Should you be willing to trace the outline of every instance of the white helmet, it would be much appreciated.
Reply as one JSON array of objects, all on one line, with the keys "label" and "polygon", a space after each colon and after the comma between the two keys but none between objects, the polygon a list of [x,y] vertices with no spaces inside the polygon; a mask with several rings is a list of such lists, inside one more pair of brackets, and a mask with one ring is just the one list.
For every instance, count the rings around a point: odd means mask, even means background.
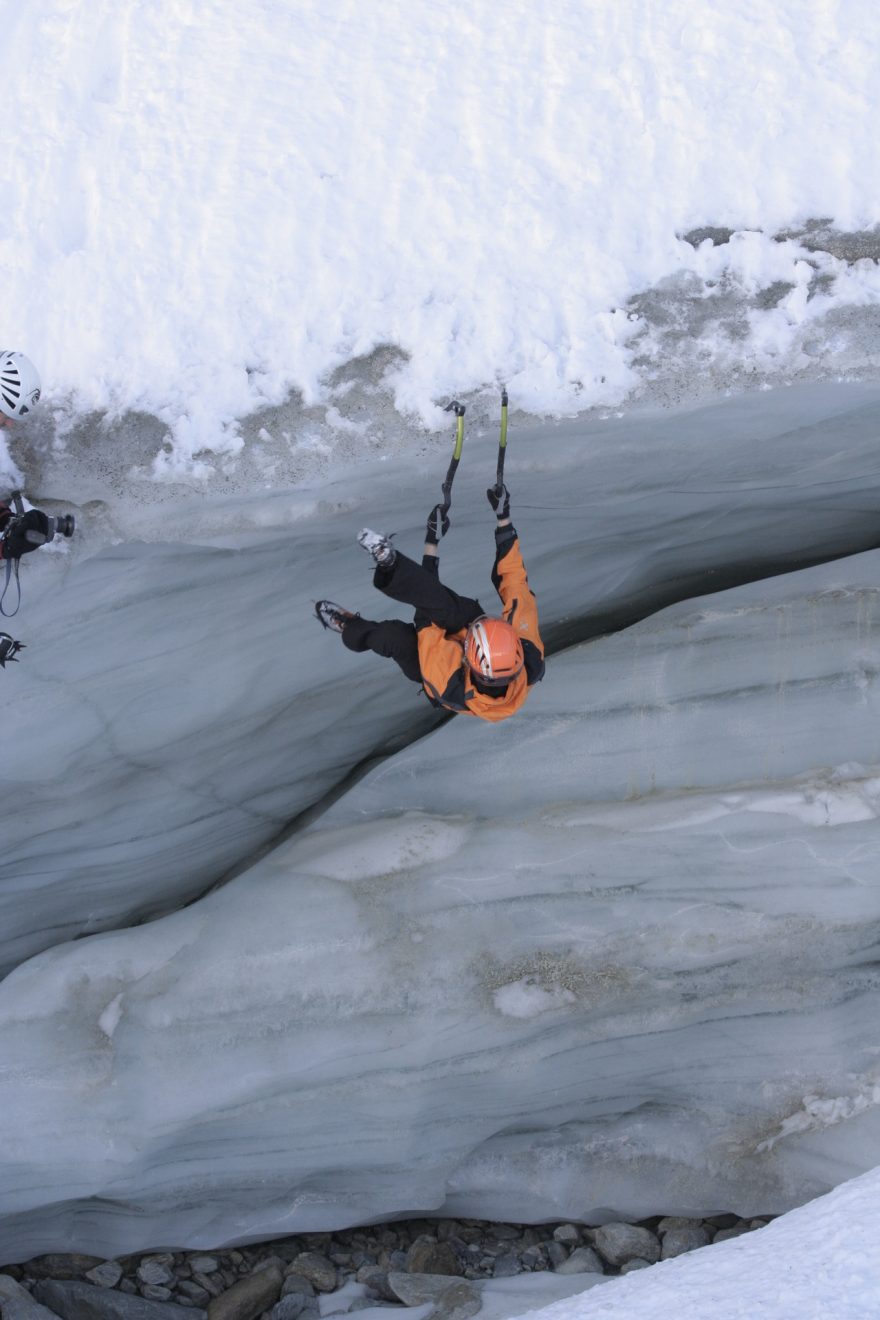
[{"label": "white helmet", "polygon": [[0,351],[0,411],[12,420],[26,416],[39,401],[41,392],[41,383],[39,375],[33,363],[23,353],[15,351]]}]

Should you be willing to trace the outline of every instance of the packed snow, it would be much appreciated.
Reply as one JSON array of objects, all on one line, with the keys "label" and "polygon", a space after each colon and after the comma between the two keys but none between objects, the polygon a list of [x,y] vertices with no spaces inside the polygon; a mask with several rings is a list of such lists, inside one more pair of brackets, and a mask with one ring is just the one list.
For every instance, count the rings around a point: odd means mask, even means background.
[{"label": "packed snow", "polygon": [[[507,381],[516,408],[536,414],[567,415],[652,390],[680,394],[805,372],[860,370],[877,361],[878,333],[870,312],[880,293],[875,246],[809,240],[808,223],[871,232],[880,217],[880,150],[875,129],[880,13],[872,0],[741,0],[728,5],[565,0],[550,4],[395,0],[367,7],[348,0],[263,0],[252,4],[95,0],[86,7],[43,0],[18,9],[4,30],[0,79],[16,128],[4,165],[4,336],[39,362],[55,427],[106,464],[123,442],[128,467],[168,478],[229,468],[246,435],[265,472],[314,470],[334,454],[411,444],[412,425],[442,426],[438,403]],[[155,427],[113,432],[113,445],[75,429],[85,414],[155,418]],[[409,424],[376,406],[385,392]],[[346,374],[347,363],[363,358],[365,376]]]},{"label": "packed snow", "polygon": [[[880,12],[870,0],[737,0],[723,7],[651,0],[449,5],[432,0],[68,3],[42,0],[8,16],[0,76],[14,133],[4,160],[4,345],[32,355],[44,378],[44,406],[0,441],[0,483],[79,519],[78,535],[23,564],[22,662],[1,674],[0,1057],[0,1263],[46,1250],[126,1251],[232,1242],[413,1212],[539,1218],[787,1210],[880,1162],[875,963],[880,756],[876,750],[878,554],[802,568],[877,544],[880,524],[880,150],[875,129]],[[525,715],[494,730],[446,724],[377,659],[351,656],[307,616],[322,593],[366,611],[376,604],[353,533],[384,521],[412,551],[445,467],[449,396],[468,401],[468,444],[442,564],[453,583],[486,593],[499,381],[511,390],[514,514],[554,658]],[[546,1320],[615,1316],[872,1316],[878,1310],[877,1173],[855,1179],[759,1232],[556,1303]],[[555,1277],[487,1286],[480,1320],[502,1320],[582,1285]],[[623,633],[581,643],[680,601]]]},{"label": "packed snow", "polygon": [[876,1227],[880,1206],[880,1170],[874,1170],[747,1236],[720,1243],[603,1284],[598,1290],[536,1310],[529,1307],[530,1320],[663,1320],[685,1315],[695,1320],[832,1320],[873,1320],[880,1312],[880,1271],[877,1264]]}]

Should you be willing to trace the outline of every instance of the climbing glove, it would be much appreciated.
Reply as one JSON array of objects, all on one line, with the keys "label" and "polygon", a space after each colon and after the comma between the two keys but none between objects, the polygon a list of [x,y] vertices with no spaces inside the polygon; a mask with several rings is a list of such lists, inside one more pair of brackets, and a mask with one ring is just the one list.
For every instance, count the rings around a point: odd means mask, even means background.
[{"label": "climbing glove", "polygon": [[428,516],[425,536],[426,544],[437,545],[442,537],[446,535],[450,527],[450,520],[447,512],[442,504],[436,504]]},{"label": "climbing glove", "polygon": [[502,483],[501,485],[492,487],[487,490],[487,498],[496,515],[499,520],[510,518],[510,494],[506,486]]}]

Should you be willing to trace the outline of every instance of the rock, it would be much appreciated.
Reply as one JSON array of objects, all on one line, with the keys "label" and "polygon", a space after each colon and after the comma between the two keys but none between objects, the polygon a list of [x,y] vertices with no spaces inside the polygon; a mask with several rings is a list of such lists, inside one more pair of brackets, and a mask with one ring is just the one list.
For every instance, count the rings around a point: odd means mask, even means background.
[{"label": "rock", "polygon": [[106,1261],[86,1272],[85,1279],[99,1287],[114,1288],[122,1278],[123,1272],[122,1267],[117,1261]]},{"label": "rock", "polygon": [[586,1273],[604,1273],[603,1263],[597,1252],[590,1247],[577,1247],[570,1256],[555,1269],[555,1273],[563,1275]]},{"label": "rock", "polygon": [[650,1262],[640,1258],[636,1258],[625,1263],[620,1269],[620,1274],[624,1275],[650,1266]]},{"label": "rock", "polygon": [[212,1299],[208,1306],[208,1320],[254,1320],[264,1311],[274,1306],[279,1301],[283,1280],[282,1271],[273,1265],[238,1280],[219,1296]]},{"label": "rock", "polygon": [[395,1302],[399,1300],[397,1296],[389,1287],[387,1272],[376,1266],[365,1266],[356,1273],[356,1281],[363,1284],[373,1293],[384,1300]]},{"label": "rock", "polygon": [[193,1271],[193,1281],[206,1290],[211,1297],[217,1297],[221,1295],[224,1290],[223,1286],[219,1279],[214,1279],[211,1275],[203,1274],[200,1272]]},{"label": "rock", "polygon": [[181,1307],[173,1303],[153,1301],[118,1289],[110,1289],[79,1281],[62,1281],[53,1279],[36,1282],[33,1292],[36,1299],[64,1320],[181,1320],[184,1315],[190,1320],[204,1320],[205,1312]]},{"label": "rock", "polygon": [[574,1224],[569,1223],[558,1225],[553,1232],[553,1239],[557,1242],[570,1246],[575,1246],[580,1242],[581,1238],[580,1230]]},{"label": "rock", "polygon": [[177,1289],[179,1293],[200,1307],[206,1307],[211,1299],[211,1295],[194,1280],[185,1279],[178,1282]]},{"label": "rock", "polygon": [[661,1259],[670,1259],[695,1249],[708,1245],[710,1241],[710,1235],[706,1228],[698,1223],[691,1223],[669,1229],[663,1234],[661,1255]]},{"label": "rock", "polygon": [[250,1272],[252,1274],[269,1267],[277,1269],[283,1276],[288,1266],[288,1262],[277,1255],[270,1255],[262,1258],[254,1264]]},{"label": "rock", "polygon": [[387,1263],[385,1267],[390,1271],[397,1270],[405,1271],[407,1267],[407,1252],[399,1250],[394,1250],[387,1254]]},{"label": "rock", "polygon": [[462,1269],[455,1251],[448,1242],[439,1242],[434,1236],[424,1235],[416,1238],[407,1252],[405,1270],[411,1274],[461,1276]]},{"label": "rock", "polygon": [[163,1261],[147,1258],[140,1265],[136,1273],[140,1284],[148,1286],[165,1286],[174,1280],[173,1270]]},{"label": "rock", "polygon": [[731,1227],[719,1229],[715,1234],[713,1238],[713,1243],[717,1243],[744,1235],[751,1231],[746,1225],[739,1224]]},{"label": "rock", "polygon": [[286,1274],[282,1287],[282,1296],[292,1293],[299,1293],[306,1297],[312,1297],[316,1294],[314,1287],[310,1281],[302,1275],[294,1272],[292,1270]]},{"label": "rock", "polygon": [[660,1259],[660,1244],[655,1235],[645,1228],[621,1222],[614,1222],[600,1227],[592,1231],[594,1245],[604,1259],[611,1265],[620,1266],[631,1260],[638,1258],[654,1263]]},{"label": "rock", "polygon": [[329,1246],[333,1235],[329,1232],[321,1232],[319,1233],[309,1233],[303,1235],[307,1250],[312,1251],[320,1252]]},{"label": "rock", "polygon": [[388,1275],[389,1288],[406,1306],[419,1306],[431,1301],[436,1304],[429,1320],[468,1320],[481,1309],[481,1295],[476,1286],[460,1278],[403,1272],[395,1272]]},{"label": "rock", "polygon": [[188,1258],[188,1263],[194,1275],[195,1273],[210,1274],[216,1272],[219,1268],[219,1264],[215,1257],[208,1255],[196,1255]]},{"label": "rock", "polygon": [[[273,1252],[285,1262],[285,1268],[307,1249],[304,1241],[298,1237],[281,1238],[271,1244]],[[239,1265],[244,1259],[239,1251],[230,1251],[230,1258],[233,1262],[235,1256],[239,1257]]]},{"label": "rock", "polygon": [[8,1274],[2,1273],[0,1277],[0,1309],[4,1320],[58,1320],[53,1312],[36,1301],[25,1288]]},{"label": "rock", "polygon": [[544,1268],[545,1262],[544,1254],[540,1246],[528,1246],[521,1254],[521,1262],[524,1269],[531,1270],[539,1270]]},{"label": "rock", "polygon": [[139,1284],[154,1287],[166,1287],[175,1280],[173,1268],[173,1257],[167,1255],[144,1258],[138,1267],[136,1274]]},{"label": "rock", "polygon": [[569,1251],[560,1243],[555,1241],[551,1241],[546,1244],[546,1253],[551,1266],[556,1269],[568,1259]]},{"label": "rock", "polygon": [[104,1263],[102,1258],[73,1253],[75,1254],[49,1254],[37,1257],[26,1263],[24,1267],[26,1276],[36,1279],[72,1280],[82,1278],[90,1270]]},{"label": "rock", "polygon": [[704,1222],[706,1225],[710,1225],[717,1229],[726,1229],[734,1227],[738,1221],[737,1215],[732,1214],[722,1214],[708,1217]]},{"label": "rock", "polygon": [[292,1262],[291,1272],[299,1274],[309,1281],[318,1292],[326,1293],[331,1292],[336,1288],[337,1280],[337,1271],[335,1266],[323,1255],[315,1251],[301,1252]]},{"label": "rock", "polygon": [[670,1230],[689,1227],[702,1226],[703,1221],[692,1217],[674,1216],[668,1216],[660,1219],[655,1231],[661,1236]]},{"label": "rock", "polygon": [[164,1285],[142,1284],[140,1288],[140,1295],[148,1299],[158,1301],[168,1301],[172,1295],[171,1289]]},{"label": "rock", "polygon": [[440,1221],[436,1227],[436,1235],[439,1241],[446,1241],[453,1237],[458,1236],[460,1227],[458,1221],[451,1219]]},{"label": "rock", "polygon": [[508,1242],[518,1240],[521,1234],[521,1229],[512,1225],[505,1223],[493,1223],[490,1227],[490,1236],[500,1242],[504,1241]]},{"label": "rock", "polygon": [[304,1310],[309,1300],[306,1296],[296,1293],[289,1293],[281,1298],[273,1307],[269,1313],[271,1320],[296,1320]]},{"label": "rock", "polygon": [[496,1278],[507,1278],[516,1276],[522,1272],[522,1267],[519,1258],[515,1255],[508,1252],[495,1258],[492,1274]]}]

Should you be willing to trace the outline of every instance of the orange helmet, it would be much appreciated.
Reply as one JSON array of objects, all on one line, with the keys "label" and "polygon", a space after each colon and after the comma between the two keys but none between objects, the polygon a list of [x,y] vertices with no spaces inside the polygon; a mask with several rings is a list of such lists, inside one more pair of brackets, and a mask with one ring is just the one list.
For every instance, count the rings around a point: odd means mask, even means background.
[{"label": "orange helmet", "polygon": [[503,686],[518,675],[524,664],[522,643],[516,630],[503,619],[481,616],[469,625],[465,640],[465,658],[475,678],[489,686]]}]

